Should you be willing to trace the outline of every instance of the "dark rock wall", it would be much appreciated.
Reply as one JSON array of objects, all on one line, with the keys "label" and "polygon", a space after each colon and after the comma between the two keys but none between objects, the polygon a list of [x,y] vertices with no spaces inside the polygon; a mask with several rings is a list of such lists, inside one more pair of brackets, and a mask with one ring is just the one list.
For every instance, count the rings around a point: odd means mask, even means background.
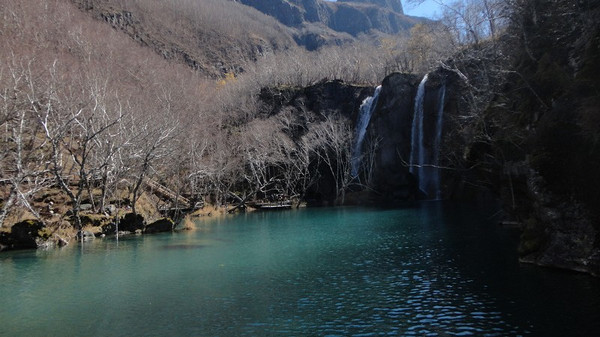
[{"label": "dark rock wall", "polygon": [[417,87],[420,80],[417,76],[406,74],[392,74],[384,79],[380,96],[368,129],[369,136],[366,140],[379,139],[379,145],[376,156],[376,162],[373,188],[385,199],[403,199],[414,195],[414,180],[409,174],[407,166],[410,154],[411,127],[413,116],[414,99]]},{"label": "dark rock wall", "polygon": [[[377,140],[379,143],[376,155],[376,163],[373,183],[373,187],[382,200],[390,202],[407,199],[430,198],[417,190],[418,177],[409,172],[409,166],[411,149],[412,127],[417,89],[422,77],[412,74],[401,74],[397,73],[386,77],[382,83],[382,91],[368,129],[369,136],[367,140]],[[442,130],[442,146],[450,133],[452,124],[448,121],[457,110],[453,77],[443,71],[439,71],[430,74],[425,87],[425,93],[423,103],[424,110],[423,129],[423,135],[426,157],[432,162],[434,154],[433,148],[436,135],[436,127],[440,104],[444,105],[444,116]],[[446,85],[446,94],[443,103],[441,99],[441,87]],[[447,166],[447,161],[442,153],[440,157],[440,166]],[[444,195],[450,195],[449,187],[444,187]]]},{"label": "dark rock wall", "polygon": [[[515,28],[520,38],[514,41],[511,51],[515,58],[515,69],[519,77],[509,79],[505,95],[514,105],[519,120],[507,120],[527,141],[520,152],[522,158],[520,164],[525,168],[511,175],[516,203],[511,215],[524,225],[519,252],[522,261],[541,265],[571,269],[600,275],[600,156],[600,148],[597,141],[600,137],[598,61],[600,57],[600,3],[596,1],[563,1],[533,0],[516,13],[522,25]],[[504,193],[505,204],[510,204],[510,194]]]}]

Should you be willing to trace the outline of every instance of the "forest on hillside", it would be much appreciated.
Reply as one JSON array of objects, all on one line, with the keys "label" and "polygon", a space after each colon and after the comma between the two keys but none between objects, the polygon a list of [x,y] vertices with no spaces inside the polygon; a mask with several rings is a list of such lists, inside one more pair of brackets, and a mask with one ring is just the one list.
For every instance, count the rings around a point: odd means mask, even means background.
[{"label": "forest on hillside", "polygon": [[[95,214],[112,219],[109,208],[124,207],[151,220],[159,217],[158,207],[180,207],[182,203],[242,206],[249,201],[280,196],[298,203],[317,196],[325,184],[334,186],[330,204],[344,204],[346,192],[372,188],[367,180],[351,174],[352,150],[358,105],[350,113],[337,110],[316,110],[309,107],[280,108],[290,99],[333,81],[343,81],[358,103],[371,94],[375,86],[392,73],[424,74],[438,68],[461,80],[463,114],[454,135],[459,144],[447,154],[448,164],[463,171],[476,166],[465,177],[502,193],[488,173],[506,170],[505,165],[534,154],[532,165],[551,181],[552,190],[574,197],[590,207],[598,204],[597,177],[589,185],[583,180],[598,168],[598,122],[596,81],[590,78],[597,63],[597,6],[591,1],[543,0],[471,0],[444,4],[440,20],[424,22],[393,35],[377,30],[342,38],[338,35],[315,50],[308,50],[294,38],[307,27],[289,27],[253,8],[234,1],[149,0],[143,1],[97,0],[52,0],[41,3],[29,1],[5,1],[0,6],[0,125],[2,130],[0,157],[0,226],[4,230],[23,219],[35,219],[49,226],[82,228],[81,214]],[[552,112],[567,96],[583,103],[569,117],[570,130],[563,130],[593,161],[571,172],[556,162],[574,149],[556,144],[552,135],[562,117]],[[510,182],[512,205],[516,208],[518,182]],[[168,190],[169,198],[157,198],[151,187]],[[360,177],[368,176],[373,167],[364,159]],[[361,155],[367,158],[378,148],[376,142]],[[327,38],[326,27],[317,33]],[[570,161],[581,164],[580,155]],[[534,138],[531,129],[541,130]]]}]

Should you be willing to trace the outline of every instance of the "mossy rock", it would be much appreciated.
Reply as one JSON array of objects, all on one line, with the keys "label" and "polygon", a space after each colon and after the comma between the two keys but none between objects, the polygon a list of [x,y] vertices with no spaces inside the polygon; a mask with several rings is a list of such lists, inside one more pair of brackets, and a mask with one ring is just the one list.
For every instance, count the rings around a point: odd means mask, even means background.
[{"label": "mossy rock", "polygon": [[40,239],[46,240],[50,238],[52,236],[53,232],[50,228],[46,227],[41,228],[43,229],[38,230],[38,235]]},{"label": "mossy rock", "polygon": [[80,215],[81,222],[83,226],[87,226],[88,225],[96,227],[101,226],[108,224],[112,221],[112,217],[102,214],[82,214],[84,215]]}]

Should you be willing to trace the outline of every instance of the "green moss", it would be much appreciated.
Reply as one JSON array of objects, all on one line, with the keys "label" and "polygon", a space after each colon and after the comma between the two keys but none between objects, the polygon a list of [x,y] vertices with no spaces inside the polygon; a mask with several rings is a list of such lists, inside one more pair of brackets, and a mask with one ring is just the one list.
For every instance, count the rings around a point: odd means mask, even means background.
[{"label": "green moss", "polygon": [[38,224],[38,222],[37,221],[32,219],[27,219],[29,220],[25,220],[21,222],[24,225],[30,227]]},{"label": "green moss", "polygon": [[42,228],[43,229],[38,230],[38,237],[39,237],[45,240],[49,239],[52,236],[53,232],[50,228],[46,227]]}]

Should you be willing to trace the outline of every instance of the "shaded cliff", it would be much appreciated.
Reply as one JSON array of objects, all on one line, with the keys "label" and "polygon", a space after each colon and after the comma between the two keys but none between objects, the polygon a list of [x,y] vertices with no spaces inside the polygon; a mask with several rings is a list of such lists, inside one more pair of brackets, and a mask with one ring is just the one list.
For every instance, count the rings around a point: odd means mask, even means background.
[{"label": "shaded cliff", "polygon": [[[503,204],[503,223],[520,228],[522,233],[519,251],[523,262],[574,270],[600,275],[600,185],[597,173],[600,169],[600,149],[597,145],[600,133],[598,102],[599,82],[596,75],[600,57],[598,8],[593,6],[571,13],[573,20],[586,23],[567,29],[559,18],[564,8],[544,7],[545,1],[539,1],[524,9],[525,32],[508,36],[497,44],[476,46],[470,53],[477,56],[449,62],[449,69],[438,69],[430,73],[424,89],[423,106],[423,127],[425,154],[433,148],[432,130],[435,116],[443,104],[443,131],[438,169],[441,174],[442,197],[446,199],[470,200],[497,199]],[[369,127],[370,139],[378,142],[373,188],[380,200],[390,201],[417,198],[431,198],[418,188],[419,175],[410,172],[411,137],[417,91],[420,78],[405,74],[392,74],[383,81],[383,87]],[[502,59],[492,57],[495,48],[503,48]],[[443,103],[439,101],[442,85],[446,89]],[[534,22],[533,18],[541,13],[545,19]],[[525,34],[531,40],[519,40]],[[516,72],[506,72],[506,68],[514,68]],[[551,50],[545,47],[551,43],[555,46]],[[522,48],[513,48],[520,42]]]},{"label": "shaded cliff", "polygon": [[[449,60],[446,65],[449,70],[439,69],[429,74],[424,102],[425,115],[434,110],[437,84],[435,78],[447,80],[447,91],[444,104],[444,129],[441,155],[442,191],[445,198],[466,199],[498,198],[503,204],[505,223],[523,230],[519,250],[523,262],[574,270],[600,275],[600,178],[600,150],[599,95],[600,82],[597,77],[600,57],[600,4],[540,0],[526,3],[516,11],[513,25],[500,40],[474,46],[464,52],[461,59]],[[407,100],[391,108],[381,105],[372,128],[378,134],[396,135],[394,139],[382,141],[381,158],[387,158],[388,167],[392,168],[402,162],[391,159],[395,150],[398,156],[406,155],[407,127],[393,119],[408,121],[409,117],[392,115],[390,111],[410,108],[407,98],[385,98],[389,91],[384,88],[381,102]],[[401,176],[413,178],[405,172],[390,180],[396,185],[387,192],[410,190],[410,181],[402,181]],[[394,83],[397,92],[391,95],[405,95],[415,83]],[[385,167],[385,160],[381,160],[380,169]],[[406,192],[394,192],[403,197]]]},{"label": "shaded cliff", "polygon": [[[597,143],[600,138],[600,82],[598,78],[600,54],[600,4],[596,2],[580,2],[575,5],[566,1],[551,2],[542,0],[532,2],[519,13],[523,23],[519,30],[529,39],[520,39],[516,67],[521,76],[510,79],[507,98],[516,103],[515,109],[526,123],[521,122],[522,129],[528,140],[523,162],[529,168],[523,176],[520,188],[528,191],[529,207],[520,209],[517,215],[525,224],[520,251],[523,261],[543,265],[564,267],[600,275],[600,148]],[[518,89],[527,83],[532,90]]]},{"label": "shaded cliff", "polygon": [[[348,192],[352,192],[348,203],[395,203],[406,200],[431,199],[435,197],[419,190],[418,184],[420,176],[410,172],[409,158],[411,151],[412,124],[414,116],[415,96],[421,77],[413,74],[393,73],[383,80],[379,98],[373,109],[364,143],[360,149],[363,164],[349,186]],[[292,123],[297,126],[291,132],[291,138],[297,141],[310,130],[313,124],[331,115],[340,116],[345,123],[349,123],[355,130],[359,119],[359,109],[366,98],[372,96],[375,88],[347,84],[341,81],[325,81],[305,88],[289,88],[283,87],[262,89],[260,96],[263,114],[270,117],[289,112],[296,120]],[[452,74],[442,72],[431,74],[431,80],[427,83],[424,99],[424,135],[426,147],[431,147],[441,103],[449,113],[454,113],[458,110],[455,97],[458,93],[456,88],[450,85],[448,90],[450,94],[447,100],[440,101],[440,91]],[[319,180],[307,193],[307,199],[317,204],[330,204],[334,202],[336,194],[333,184],[333,177],[328,173],[326,167],[314,167],[319,173]],[[348,140],[347,147],[352,147],[356,136]],[[434,153],[428,148],[429,157],[433,157]]]},{"label": "shaded cliff", "polygon": [[376,152],[376,169],[374,173],[373,188],[382,198],[387,200],[411,198],[415,196],[415,180],[409,173],[408,160],[410,153],[411,126],[413,117],[414,100],[416,89],[420,79],[416,76],[411,74],[393,74],[383,79],[381,94],[374,112],[369,129],[369,141],[377,141],[379,145]]}]

